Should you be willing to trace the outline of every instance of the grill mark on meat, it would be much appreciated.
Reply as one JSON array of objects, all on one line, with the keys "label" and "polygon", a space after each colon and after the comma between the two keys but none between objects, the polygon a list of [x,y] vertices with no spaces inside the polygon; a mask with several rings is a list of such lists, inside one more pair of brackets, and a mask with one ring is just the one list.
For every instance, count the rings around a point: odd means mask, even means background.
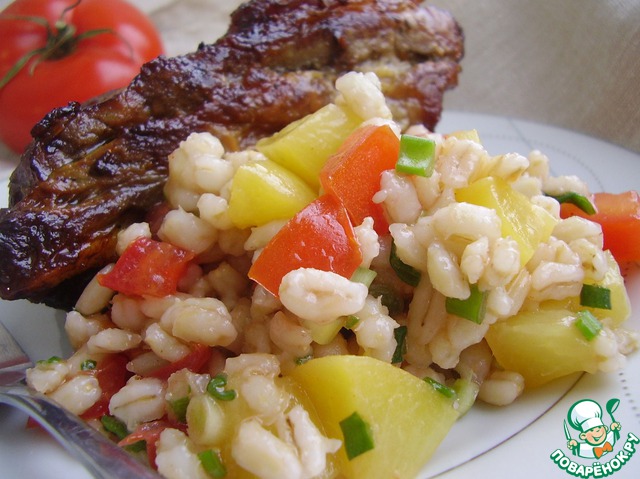
[{"label": "grill mark on meat", "polygon": [[201,44],[194,53],[171,58],[161,57],[147,64],[127,88],[82,105],[74,103],[52,111],[32,129],[33,140],[10,179],[9,208],[0,210],[0,296],[5,299],[24,298],[56,307],[69,308],[94,270],[115,259],[116,232],[132,222],[141,220],[149,209],[161,201],[169,155],[190,132],[208,131],[219,137],[228,151],[244,148],[333,100],[335,78],[350,70],[373,71],[378,75],[395,118],[404,124],[421,123],[433,129],[439,119],[444,91],[456,85],[463,48],[463,32],[448,12],[421,5],[415,0],[253,0],[235,10],[228,33],[212,45]]}]

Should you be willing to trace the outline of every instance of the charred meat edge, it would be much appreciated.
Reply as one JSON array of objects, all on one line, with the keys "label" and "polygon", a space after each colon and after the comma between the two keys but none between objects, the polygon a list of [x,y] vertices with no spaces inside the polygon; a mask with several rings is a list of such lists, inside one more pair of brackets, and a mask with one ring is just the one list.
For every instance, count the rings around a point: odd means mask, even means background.
[{"label": "charred meat edge", "polygon": [[440,117],[444,91],[456,86],[463,52],[463,32],[450,13],[412,0],[254,0],[239,7],[232,15],[229,31],[214,44],[201,44],[195,52],[171,58],[160,57],[144,65],[129,87],[86,105],[72,103],[51,112],[32,129],[33,140],[10,179],[9,208],[0,210],[0,296],[4,299],[26,299],[66,310],[71,307],[95,270],[116,259],[115,246],[118,231],[135,221],[143,220],[148,211],[163,200],[163,188],[167,175],[167,157],[190,133],[207,131],[219,137],[228,151],[243,148],[333,101],[335,78],[348,71],[374,71],[379,77],[394,116],[402,125],[421,123],[433,130]]}]

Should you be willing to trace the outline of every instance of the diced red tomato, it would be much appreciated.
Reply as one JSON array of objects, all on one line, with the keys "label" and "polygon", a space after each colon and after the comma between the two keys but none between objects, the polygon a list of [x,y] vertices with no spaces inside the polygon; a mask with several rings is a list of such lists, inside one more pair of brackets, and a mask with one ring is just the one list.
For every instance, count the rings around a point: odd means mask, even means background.
[{"label": "diced red tomato", "polygon": [[122,354],[112,354],[99,361],[95,369],[84,372],[97,378],[102,392],[101,396],[93,406],[80,416],[86,420],[99,418],[106,414],[109,414],[109,402],[112,396],[121,389],[132,375],[126,368],[128,361],[127,355]]},{"label": "diced red tomato", "polygon": [[604,248],[610,250],[619,264],[640,261],[640,198],[637,191],[628,191],[620,194],[604,193],[594,193],[593,199],[597,212],[592,215],[588,215],[574,205],[565,203],[561,207],[561,216],[564,218],[577,215],[598,223],[602,226],[604,238]]},{"label": "diced red tomato", "polygon": [[145,441],[149,463],[154,469],[158,469],[155,461],[157,454],[157,447],[156,445],[161,433],[168,428],[178,429],[184,432],[186,431],[186,425],[176,422],[163,419],[141,424],[130,434],[117,443],[122,447],[132,445],[140,441]]},{"label": "diced red tomato", "polygon": [[40,428],[41,426],[36,420],[31,417],[28,417],[27,420],[25,427],[27,429]]},{"label": "diced red tomato", "polygon": [[382,172],[394,168],[399,155],[400,143],[398,138],[389,126],[385,125],[377,126],[371,125],[362,127],[354,131],[345,141],[337,152],[329,158],[320,173],[320,181],[325,192],[333,194],[341,200],[349,214],[354,225],[359,225],[368,215],[374,219],[374,228],[380,234],[386,234],[388,230],[388,223],[384,215],[384,211],[382,206],[373,202],[372,198],[380,189],[380,181]]},{"label": "diced red tomato", "polygon": [[350,277],[362,261],[362,255],[346,210],[335,196],[325,193],[298,213],[285,225],[264,249],[249,271],[249,277],[277,296],[282,278],[289,272],[302,267],[334,272],[346,277]]},{"label": "diced red tomato", "polygon": [[194,253],[177,247],[167,243],[141,237],[131,243],[122,254],[111,271],[98,277],[99,284],[127,295],[139,296],[146,295],[160,297],[176,293],[178,282],[185,272],[189,261],[194,258]]},{"label": "diced red tomato", "polygon": [[160,367],[145,375],[148,377],[152,377],[165,380],[169,378],[173,373],[185,368],[193,372],[198,373],[202,371],[207,364],[212,355],[212,349],[208,346],[196,343],[192,347],[191,352],[181,359],[172,363]]}]

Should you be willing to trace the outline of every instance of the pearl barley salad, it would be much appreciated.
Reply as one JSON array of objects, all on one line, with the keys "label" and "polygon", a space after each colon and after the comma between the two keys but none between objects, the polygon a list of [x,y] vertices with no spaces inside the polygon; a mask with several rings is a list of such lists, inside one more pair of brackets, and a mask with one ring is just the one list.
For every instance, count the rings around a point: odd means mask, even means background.
[{"label": "pearl barley salad", "polygon": [[[439,135],[420,127],[395,124],[375,75],[351,72],[336,80],[336,101],[243,152],[225,152],[219,140],[208,133],[191,133],[169,157],[169,176],[165,189],[166,204],[149,213],[149,222],[133,224],[118,235],[118,262],[106,267],[91,281],[64,325],[75,352],[70,358],[42,360],[28,372],[28,385],[48,395],[145,460],[167,478],[256,477],[265,479],[415,477],[456,420],[478,400],[501,407],[514,402],[523,391],[578,371],[615,371],[638,345],[638,334],[622,327],[631,310],[619,264],[609,249],[603,249],[603,226],[589,219],[594,197],[578,177],[551,177],[548,160],[540,151],[489,156],[475,130]],[[584,214],[564,214],[565,201]]]}]

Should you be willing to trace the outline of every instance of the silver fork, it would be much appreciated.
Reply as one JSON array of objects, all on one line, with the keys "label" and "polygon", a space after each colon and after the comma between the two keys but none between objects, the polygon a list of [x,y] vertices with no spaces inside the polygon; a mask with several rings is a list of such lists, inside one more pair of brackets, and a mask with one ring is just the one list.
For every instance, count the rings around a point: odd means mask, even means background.
[{"label": "silver fork", "polygon": [[160,479],[161,476],[138,460],[87,424],[80,418],[66,410],[51,399],[27,387],[24,381],[26,369],[32,366],[31,361],[0,321],[0,402],[15,406],[30,415],[74,456],[78,458],[94,477],[108,479]]}]

